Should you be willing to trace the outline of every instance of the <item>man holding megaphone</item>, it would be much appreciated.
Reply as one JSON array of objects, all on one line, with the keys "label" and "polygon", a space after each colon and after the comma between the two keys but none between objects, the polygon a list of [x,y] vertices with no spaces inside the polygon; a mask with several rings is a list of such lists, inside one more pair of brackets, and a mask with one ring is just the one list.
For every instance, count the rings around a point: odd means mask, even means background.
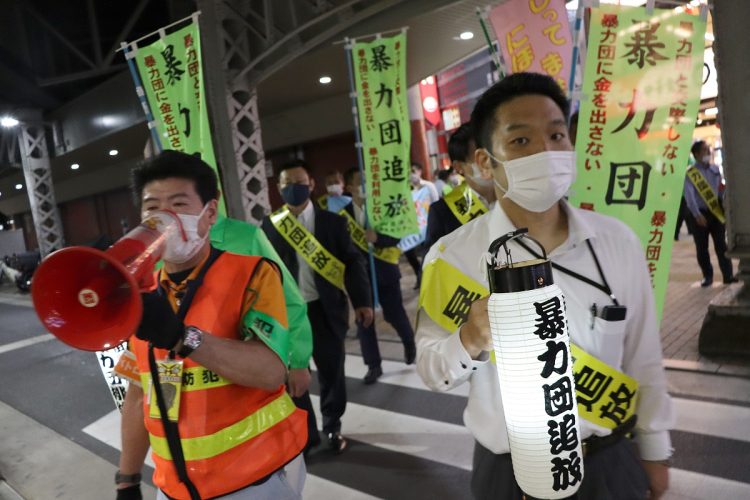
[{"label": "man holding megaphone", "polygon": [[218,184],[214,171],[199,158],[174,151],[165,151],[143,162],[133,172],[134,192],[146,221],[155,214],[173,212],[179,220],[180,230],[166,231],[162,258],[164,265],[157,275],[156,289],[142,295],[143,317],[130,344],[140,377],[140,386],[131,383],[122,410],[122,452],[117,477],[118,499],[140,499],[139,476],[150,444],[155,465],[154,483],[160,490],[158,498],[192,499],[229,495],[233,498],[300,498],[287,481],[282,467],[300,454],[307,440],[305,411],[297,409],[284,388],[290,348],[285,303],[278,266],[266,259],[225,253],[211,246],[208,232],[217,219]]}]

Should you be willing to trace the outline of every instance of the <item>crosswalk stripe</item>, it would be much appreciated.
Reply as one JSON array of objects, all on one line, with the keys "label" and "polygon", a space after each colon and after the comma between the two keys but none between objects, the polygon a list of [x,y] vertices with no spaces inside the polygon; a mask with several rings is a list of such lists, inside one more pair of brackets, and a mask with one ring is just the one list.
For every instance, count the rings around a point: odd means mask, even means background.
[{"label": "crosswalk stripe", "polygon": [[4,353],[27,347],[41,342],[45,342],[51,340],[55,338],[52,334],[45,334],[41,335],[22,340],[17,341],[12,343],[0,346],[0,354],[4,354]]},{"label": "crosswalk stripe", "polygon": [[662,500],[691,500],[722,499],[733,499],[750,498],[750,484],[730,480],[679,469],[671,468],[670,473],[670,488]]}]

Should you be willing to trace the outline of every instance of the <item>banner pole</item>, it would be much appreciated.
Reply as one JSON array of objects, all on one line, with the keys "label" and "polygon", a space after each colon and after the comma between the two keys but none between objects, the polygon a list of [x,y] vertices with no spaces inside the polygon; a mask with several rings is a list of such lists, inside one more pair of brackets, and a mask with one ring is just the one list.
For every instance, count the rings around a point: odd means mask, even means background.
[{"label": "banner pole", "polygon": [[579,42],[582,23],[586,0],[581,0],[578,5],[576,15],[574,33],[572,43],[573,47],[572,50],[571,69],[568,87],[571,103],[567,120],[569,125],[573,114],[577,98],[574,94],[575,86],[576,70],[578,66],[579,52]]},{"label": "banner pole", "polygon": [[[355,138],[355,147],[357,151],[358,166],[363,192],[366,188],[364,168],[363,147],[360,130],[357,103],[357,95],[355,86],[354,73],[352,61],[352,55],[353,41],[347,37],[345,40],[345,49],[350,90],[350,97],[354,124]],[[368,243],[368,251],[373,298],[374,307],[379,307],[379,299],[372,244]],[[365,230],[369,225],[369,221],[367,207],[367,198],[365,198]]]},{"label": "banner pole", "polygon": [[136,66],[134,60],[136,51],[130,49],[130,45],[125,42],[121,42],[121,50],[123,50],[138,97],[147,119],[147,123],[153,144],[157,153],[163,151],[160,138],[156,129],[156,123],[149,104]]},{"label": "banner pole", "polygon": [[490,38],[486,25],[484,21],[484,16],[481,9],[477,6],[476,11],[484,36],[486,42],[488,46],[492,60],[498,72],[498,80],[502,80],[505,77],[502,65],[500,60],[499,55],[495,49],[495,47]]}]

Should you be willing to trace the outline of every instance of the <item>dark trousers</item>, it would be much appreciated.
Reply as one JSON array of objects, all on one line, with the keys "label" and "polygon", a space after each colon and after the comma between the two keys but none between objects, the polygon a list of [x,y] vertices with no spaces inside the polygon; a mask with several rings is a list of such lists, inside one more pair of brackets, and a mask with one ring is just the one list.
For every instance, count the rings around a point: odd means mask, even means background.
[{"label": "dark trousers", "polygon": [[[386,284],[377,283],[378,287],[378,296],[383,310],[384,318],[396,331],[404,345],[414,345],[414,332],[403,306],[403,301],[399,280],[394,283]],[[374,321],[369,327],[365,328],[358,324],[357,332],[364,361],[368,367],[381,366],[381,358]]]},{"label": "dark trousers", "polygon": [[693,238],[695,243],[697,260],[705,279],[713,280],[713,267],[711,263],[708,246],[709,234],[713,242],[715,251],[723,278],[726,281],[732,278],[733,273],[731,260],[726,255],[727,247],[726,243],[725,226],[711,212],[701,212],[707,222],[707,227],[702,227],[696,223],[693,232]]},{"label": "dark trousers", "polygon": [[404,254],[406,257],[408,262],[414,271],[415,275],[416,275],[418,280],[421,278],[421,264],[418,255],[418,250],[419,246],[406,251]]},{"label": "dark trousers", "polygon": [[[577,493],[569,498],[580,500],[638,500],[647,498],[648,480],[632,441],[623,438],[617,443],[602,449],[584,458],[584,476]],[[478,500],[521,500],[523,494],[514,477],[510,453],[497,455],[475,442],[471,490],[474,498]]]},{"label": "dark trousers", "polygon": [[679,240],[679,235],[681,228],[683,222],[685,222],[689,234],[693,235],[693,228],[695,225],[694,219],[687,206],[686,199],[685,201],[684,195],[681,199],[680,208],[679,206],[677,217],[678,215],[675,231],[675,240]]},{"label": "dark trousers", "polygon": [[[325,434],[339,432],[341,428],[341,417],[345,411],[347,399],[344,368],[345,358],[344,339],[335,333],[329,323],[324,309],[320,301],[307,302],[309,320],[311,324],[313,335],[313,358],[317,368],[317,372],[320,389],[320,406],[323,419],[323,430]],[[307,443],[316,443],[315,438],[318,434],[316,421],[309,395],[308,393],[295,399],[297,406],[308,411],[308,432],[310,437]]]}]

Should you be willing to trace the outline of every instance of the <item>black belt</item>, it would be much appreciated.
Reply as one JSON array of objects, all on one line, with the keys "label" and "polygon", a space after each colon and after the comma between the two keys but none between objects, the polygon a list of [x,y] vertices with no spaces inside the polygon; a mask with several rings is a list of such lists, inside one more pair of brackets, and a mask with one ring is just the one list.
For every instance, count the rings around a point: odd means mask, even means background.
[{"label": "black belt", "polygon": [[588,456],[607,447],[611,446],[619,442],[624,437],[628,436],[634,428],[637,421],[637,415],[633,415],[622,424],[614,429],[610,435],[604,436],[591,436],[582,442],[583,455]]}]

